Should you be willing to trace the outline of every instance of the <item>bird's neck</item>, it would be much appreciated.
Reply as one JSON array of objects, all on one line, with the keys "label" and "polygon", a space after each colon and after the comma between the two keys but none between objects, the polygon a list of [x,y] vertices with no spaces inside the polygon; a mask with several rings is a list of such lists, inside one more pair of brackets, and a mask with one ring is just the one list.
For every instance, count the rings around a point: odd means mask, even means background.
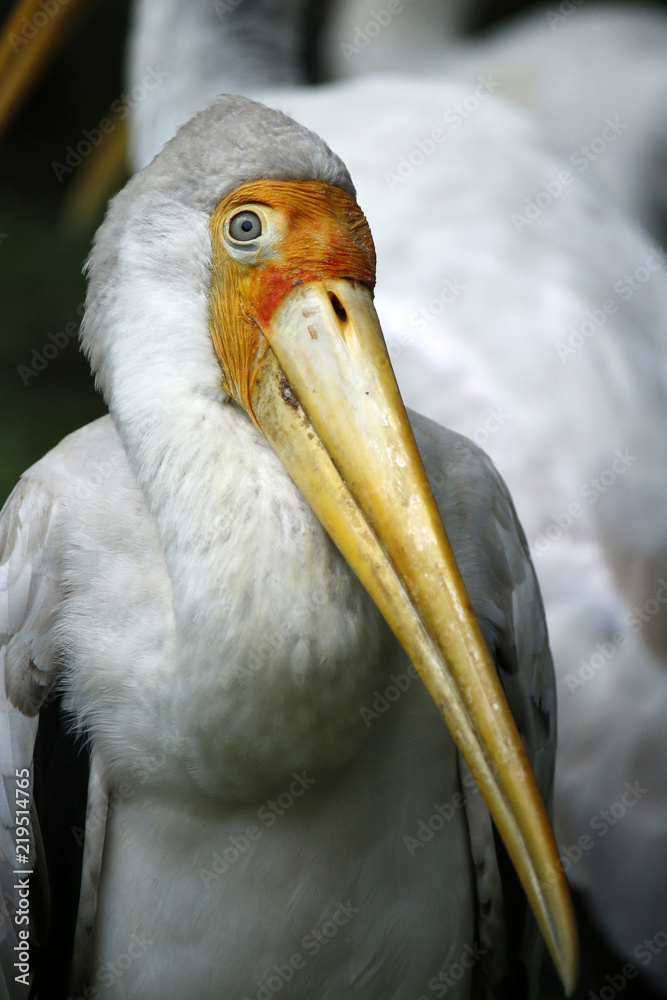
[{"label": "bird's neck", "polygon": [[228,89],[232,93],[245,93],[264,86],[297,84],[305,80],[303,65],[306,0],[191,0],[187,5],[178,0],[143,0],[137,6],[130,64],[131,75],[130,84],[140,86],[142,74],[158,63],[171,82],[195,87],[197,79],[214,78],[217,86],[208,95]]},{"label": "bird's neck", "polygon": [[190,772],[206,791],[225,797],[251,793],[278,783],[297,768],[308,767],[320,773],[351,758],[369,733],[361,709],[369,703],[385,669],[391,669],[391,660],[385,656],[389,634],[374,606],[331,542],[273,452],[243,411],[220,396],[205,393],[191,397],[188,405],[170,404],[150,426],[124,426],[126,445],[136,477],[155,522],[172,586],[175,641],[171,701],[184,744],[190,746]]}]

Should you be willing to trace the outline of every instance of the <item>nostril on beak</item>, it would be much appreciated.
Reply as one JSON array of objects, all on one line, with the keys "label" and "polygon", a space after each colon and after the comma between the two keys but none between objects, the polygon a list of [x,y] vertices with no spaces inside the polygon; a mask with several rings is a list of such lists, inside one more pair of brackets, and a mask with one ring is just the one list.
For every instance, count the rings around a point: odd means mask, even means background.
[{"label": "nostril on beak", "polygon": [[348,317],[345,309],[336,295],[331,292],[329,295],[333,310],[340,321],[343,323],[347,322]]}]

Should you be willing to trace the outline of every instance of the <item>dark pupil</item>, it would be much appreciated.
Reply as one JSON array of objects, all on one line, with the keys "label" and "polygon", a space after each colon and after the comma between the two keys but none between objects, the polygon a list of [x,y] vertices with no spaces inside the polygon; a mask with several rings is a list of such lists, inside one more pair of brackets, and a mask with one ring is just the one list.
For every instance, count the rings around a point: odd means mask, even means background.
[{"label": "dark pupil", "polygon": [[232,239],[245,243],[249,246],[251,241],[259,237],[262,231],[261,221],[257,215],[250,211],[243,211],[238,213],[230,220],[229,229],[229,234]]}]

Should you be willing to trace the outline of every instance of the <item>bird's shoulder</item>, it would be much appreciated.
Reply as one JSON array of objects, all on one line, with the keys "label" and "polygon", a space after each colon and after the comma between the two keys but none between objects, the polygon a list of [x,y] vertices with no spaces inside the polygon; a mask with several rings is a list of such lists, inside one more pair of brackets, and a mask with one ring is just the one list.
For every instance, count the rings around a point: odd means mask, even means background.
[{"label": "bird's shoulder", "polygon": [[[458,564],[547,807],[551,802],[556,745],[555,681],[542,602],[527,543],[505,483],[488,456],[470,440],[415,414],[411,414],[413,429]],[[506,854],[494,832],[490,815],[480,796],[465,795],[465,805],[478,898],[477,931],[482,955],[477,982],[485,996],[499,997],[537,988],[531,977],[540,964],[534,962],[534,951],[540,947],[537,930]],[[472,777],[461,758],[460,771],[463,788],[469,787]]]},{"label": "bird's shoulder", "polygon": [[555,726],[555,697],[553,673],[543,604],[527,543],[507,487],[490,458],[470,439],[442,427],[425,417],[412,413],[411,419],[417,442],[462,575],[521,733],[531,756],[549,754],[543,778],[552,769]]},{"label": "bird's shoulder", "polygon": [[[78,543],[83,524],[97,517],[108,525],[127,507],[126,501],[137,493],[120,440],[109,417],[104,417],[68,436],[23,474],[0,513],[0,651],[5,693],[10,705],[28,717],[36,714],[54,683],[60,660],[58,645],[58,611],[69,587],[67,557]],[[126,522],[118,530],[128,530]]]},{"label": "bird's shoulder", "polygon": [[45,899],[43,872],[45,868],[40,825],[34,805],[34,780],[33,757],[38,730],[38,716],[56,682],[64,658],[59,631],[59,614],[68,584],[62,556],[68,545],[68,529],[77,515],[77,505],[84,503],[86,489],[90,490],[96,462],[120,452],[120,443],[108,417],[65,438],[61,443],[23,474],[0,513],[0,778],[0,892],[3,902],[0,917],[5,932],[0,939],[0,992],[18,998],[28,994],[14,979],[15,950],[18,940],[14,916],[21,906],[21,879],[14,872],[36,870],[31,882],[31,919],[38,924],[38,912]]}]

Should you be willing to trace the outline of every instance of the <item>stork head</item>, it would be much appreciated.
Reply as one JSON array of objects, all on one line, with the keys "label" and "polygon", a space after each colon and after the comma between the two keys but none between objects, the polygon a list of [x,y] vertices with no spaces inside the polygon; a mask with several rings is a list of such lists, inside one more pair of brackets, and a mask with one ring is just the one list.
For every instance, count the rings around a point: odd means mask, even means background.
[{"label": "stork head", "polygon": [[[266,437],[313,510],[382,613],[419,672],[476,779],[515,866],[568,991],[576,979],[577,947],[570,900],[544,805],[449,544],[392,371],[374,306],[375,258],[371,235],[345,167],[320,139],[280,113],[240,97],[223,97],[185,126],[156,159],[115,198],[93,249],[83,342],[131,457],[142,450],[137,399],[149,410],[156,402],[177,414],[184,392],[235,403]],[[144,462],[134,466],[140,485]],[[129,365],[136,378],[120,377]]]}]

